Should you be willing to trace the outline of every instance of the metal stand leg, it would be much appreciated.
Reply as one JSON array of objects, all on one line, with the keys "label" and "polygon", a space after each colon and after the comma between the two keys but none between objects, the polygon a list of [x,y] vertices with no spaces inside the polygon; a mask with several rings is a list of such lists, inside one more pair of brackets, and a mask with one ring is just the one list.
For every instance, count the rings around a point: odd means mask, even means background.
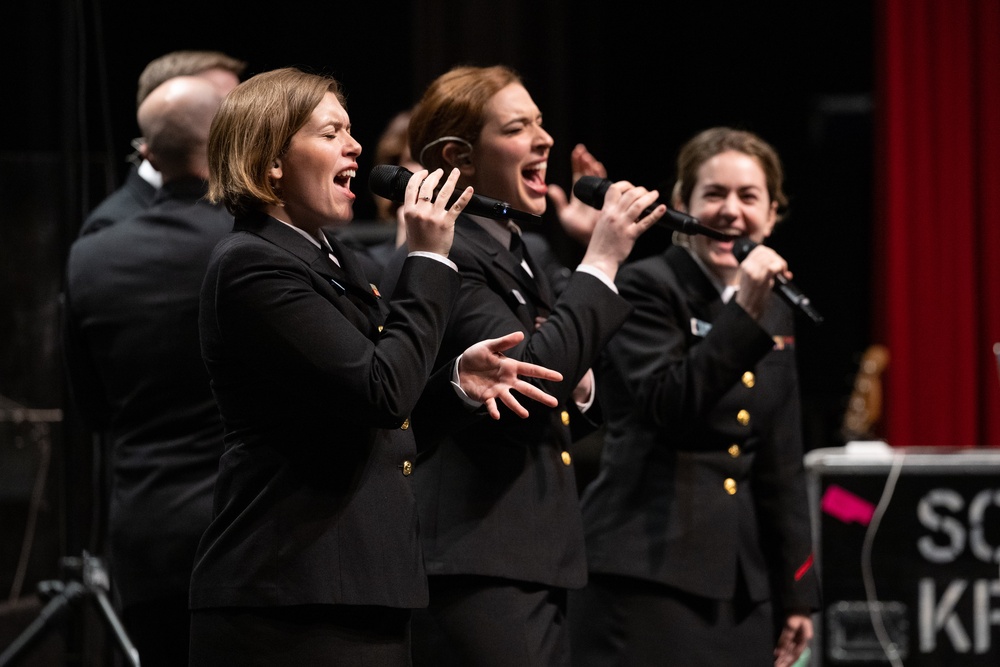
[{"label": "metal stand leg", "polygon": [[53,581],[43,582],[38,586],[56,593],[43,608],[36,619],[28,626],[0,656],[0,667],[6,667],[16,664],[16,660],[41,639],[46,631],[65,616],[70,607],[87,598],[95,600],[103,618],[114,636],[117,644],[132,667],[140,667],[139,653],[130,640],[106,593],[109,587],[108,577],[99,559],[84,552],[82,558],[66,558],[63,563],[81,572],[82,583],[77,581]]}]

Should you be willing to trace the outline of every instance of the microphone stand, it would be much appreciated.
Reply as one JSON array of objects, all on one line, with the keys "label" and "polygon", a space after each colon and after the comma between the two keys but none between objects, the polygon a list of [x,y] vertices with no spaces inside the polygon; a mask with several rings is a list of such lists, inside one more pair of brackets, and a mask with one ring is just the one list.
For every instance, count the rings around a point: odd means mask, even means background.
[{"label": "microphone stand", "polygon": [[[37,588],[41,598],[48,600],[37,616],[0,655],[0,667],[12,666],[70,611],[87,600],[93,601],[131,667],[140,667],[139,653],[128,636],[108,597],[110,578],[100,559],[83,550],[81,557],[65,557],[60,560],[61,569],[70,575],[62,580],[49,580],[38,582]],[[16,424],[27,423],[38,426],[36,436],[43,453],[49,452],[50,446],[49,423],[63,422],[63,411],[30,409],[0,396],[0,423],[8,422]],[[35,501],[40,501],[47,464],[40,471],[35,493]],[[28,552],[23,552],[15,587],[19,587]],[[29,517],[30,534],[25,544],[30,544],[34,521]]]},{"label": "microphone stand", "polygon": [[37,585],[43,597],[52,596],[35,619],[0,656],[0,667],[12,665],[42,638],[45,632],[66,615],[68,611],[86,600],[93,600],[128,662],[132,667],[140,667],[139,653],[129,638],[107,595],[109,588],[109,578],[100,559],[84,551],[82,557],[65,557],[61,562],[63,567],[80,579],[42,581]]}]

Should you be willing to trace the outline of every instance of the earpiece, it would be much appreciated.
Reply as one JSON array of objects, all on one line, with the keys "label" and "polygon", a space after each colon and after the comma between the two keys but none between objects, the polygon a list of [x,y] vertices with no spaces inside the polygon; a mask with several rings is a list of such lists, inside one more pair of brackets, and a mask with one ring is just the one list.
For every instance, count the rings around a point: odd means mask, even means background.
[{"label": "earpiece", "polygon": [[[438,138],[432,141],[423,147],[418,157],[418,162],[423,165],[426,165],[425,156],[426,151],[432,147],[442,143],[448,143],[443,152],[442,157],[448,162],[458,165],[467,165],[471,164],[471,154],[473,147],[470,142],[460,137],[449,135]],[[467,152],[454,156],[453,151],[460,148],[454,144],[460,144],[469,149]]]}]

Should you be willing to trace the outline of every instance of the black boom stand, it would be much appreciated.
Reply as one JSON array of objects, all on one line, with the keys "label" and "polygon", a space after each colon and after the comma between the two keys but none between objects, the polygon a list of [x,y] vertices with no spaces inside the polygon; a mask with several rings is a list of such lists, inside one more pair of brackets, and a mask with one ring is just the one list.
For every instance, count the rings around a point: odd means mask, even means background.
[{"label": "black boom stand", "polygon": [[7,667],[11,665],[40,639],[53,624],[64,618],[70,608],[89,599],[95,602],[103,618],[130,665],[140,667],[140,658],[107,596],[109,588],[109,578],[100,559],[84,551],[82,557],[68,557],[61,560],[63,568],[75,577],[71,579],[42,581],[38,586],[41,596],[49,599],[37,617],[0,656],[0,667]]}]

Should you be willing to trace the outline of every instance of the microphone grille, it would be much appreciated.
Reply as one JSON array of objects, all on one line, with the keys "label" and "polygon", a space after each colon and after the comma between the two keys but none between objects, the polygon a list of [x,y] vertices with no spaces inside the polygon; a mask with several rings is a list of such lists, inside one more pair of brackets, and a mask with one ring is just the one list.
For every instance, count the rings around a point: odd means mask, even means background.
[{"label": "microphone grille", "polygon": [[743,236],[735,239],[733,242],[732,252],[737,261],[738,262],[742,262],[747,256],[757,245],[757,243],[747,237]]},{"label": "microphone grille", "polygon": [[573,191],[575,196],[580,200],[591,207],[599,209],[603,207],[604,200],[606,193],[612,182],[610,180],[588,175],[579,178],[574,185]]},{"label": "microphone grille", "polygon": [[395,202],[400,202],[404,200],[405,190],[412,173],[404,167],[396,165],[383,164],[372,167],[369,177],[369,188],[372,193]]}]

